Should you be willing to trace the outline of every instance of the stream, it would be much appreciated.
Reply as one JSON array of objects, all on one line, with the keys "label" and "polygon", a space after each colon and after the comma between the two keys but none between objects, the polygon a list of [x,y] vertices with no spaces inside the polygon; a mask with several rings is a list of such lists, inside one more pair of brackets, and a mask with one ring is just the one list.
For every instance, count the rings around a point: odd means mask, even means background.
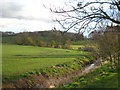
[{"label": "stream", "polygon": [[95,64],[91,64],[90,66],[86,68],[83,72],[88,72],[88,71],[93,69],[95,66]]},{"label": "stream", "polygon": [[[79,71],[73,74],[69,75],[65,77],[60,78],[62,79],[57,78],[59,79],[54,79],[58,81],[54,81],[53,78],[51,82],[56,82],[54,83],[50,83],[49,87],[47,88],[54,88],[59,86],[65,84],[72,82],[77,78],[81,76],[90,72],[91,72],[91,70],[95,69],[101,66],[96,64],[99,64],[99,62],[94,62],[96,63],[93,63]],[[56,84],[60,83],[59,84],[59,85]]]},{"label": "stream", "polygon": [[23,78],[22,80],[22,78],[15,81],[13,81],[4,85],[3,84],[3,88],[52,88],[59,87],[61,85],[67,84],[74,81],[75,80],[81,76],[86,74],[90,72],[91,72],[91,70],[95,69],[99,67],[100,67],[99,62],[101,60],[97,60],[97,61],[89,65],[86,65],[88,66],[81,68],[83,69],[75,70],[74,72],[68,73],[65,74],[60,77],[56,77],[48,78],[45,77],[40,74],[41,75],[36,75],[36,74],[29,78]]}]

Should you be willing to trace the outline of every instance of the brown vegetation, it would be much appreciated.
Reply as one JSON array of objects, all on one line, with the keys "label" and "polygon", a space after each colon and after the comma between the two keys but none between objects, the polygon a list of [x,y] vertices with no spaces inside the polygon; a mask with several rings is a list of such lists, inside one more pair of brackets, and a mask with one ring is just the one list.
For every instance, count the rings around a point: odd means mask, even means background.
[{"label": "brown vegetation", "polygon": [[[93,37],[96,42],[97,46],[96,44],[95,50],[93,54],[95,57],[101,57],[102,62],[104,60],[108,60],[111,64],[112,69],[113,67],[117,67],[118,65],[119,58],[120,52],[119,38],[120,32],[119,32],[120,30],[120,26],[115,26],[113,27],[109,27],[104,31],[100,33],[97,33],[97,32],[93,34]],[[116,27],[119,27],[119,28],[116,29]]]}]

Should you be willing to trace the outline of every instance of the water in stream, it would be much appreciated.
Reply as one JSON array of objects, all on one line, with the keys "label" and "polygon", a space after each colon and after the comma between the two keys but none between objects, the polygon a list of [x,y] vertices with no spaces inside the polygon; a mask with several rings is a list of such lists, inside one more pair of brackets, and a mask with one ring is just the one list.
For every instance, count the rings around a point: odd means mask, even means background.
[{"label": "water in stream", "polygon": [[93,69],[95,66],[95,64],[91,64],[90,66],[86,68],[83,72],[88,72],[88,71]]}]

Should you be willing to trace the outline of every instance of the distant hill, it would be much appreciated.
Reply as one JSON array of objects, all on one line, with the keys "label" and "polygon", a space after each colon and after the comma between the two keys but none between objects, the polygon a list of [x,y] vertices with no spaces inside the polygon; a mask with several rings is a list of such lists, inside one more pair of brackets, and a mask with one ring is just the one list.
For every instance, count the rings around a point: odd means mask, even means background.
[{"label": "distant hill", "polygon": [[35,40],[37,40],[35,39],[41,40],[45,42],[50,42],[48,41],[53,40],[57,41],[55,40],[59,41],[63,39],[68,39],[72,41],[77,41],[85,39],[83,38],[85,37],[81,34],[72,33],[68,32],[65,33],[60,31],[54,30],[50,30],[52,31],[41,31],[29,32],[25,32],[17,33],[17,34],[13,32],[1,32],[2,34],[2,42],[5,43],[9,43],[14,44],[15,42],[15,37],[20,34],[25,33],[26,33]]}]

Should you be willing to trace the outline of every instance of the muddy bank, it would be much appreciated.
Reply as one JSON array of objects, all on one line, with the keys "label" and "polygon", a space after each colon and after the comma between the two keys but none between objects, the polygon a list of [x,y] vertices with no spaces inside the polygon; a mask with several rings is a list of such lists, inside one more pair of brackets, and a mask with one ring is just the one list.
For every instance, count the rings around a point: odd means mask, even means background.
[{"label": "muddy bank", "polygon": [[30,77],[18,79],[11,81],[8,83],[3,85],[3,88],[52,88],[57,87],[61,85],[66,84],[73,81],[80,76],[84,74],[88,73],[92,70],[97,68],[100,67],[92,64],[91,64],[89,65],[88,65],[85,67],[81,69],[75,70],[74,72],[66,73],[59,77],[49,77],[44,74],[37,74],[33,75]]},{"label": "muddy bank", "polygon": [[98,68],[98,66],[95,66],[95,67],[88,70],[85,68],[83,70],[79,70],[75,72],[69,73],[65,75],[62,77],[55,78],[51,79],[48,80],[49,86],[48,84],[49,89],[51,86],[58,87],[58,86],[72,82],[76,79],[82,75],[89,73],[91,70]]}]

